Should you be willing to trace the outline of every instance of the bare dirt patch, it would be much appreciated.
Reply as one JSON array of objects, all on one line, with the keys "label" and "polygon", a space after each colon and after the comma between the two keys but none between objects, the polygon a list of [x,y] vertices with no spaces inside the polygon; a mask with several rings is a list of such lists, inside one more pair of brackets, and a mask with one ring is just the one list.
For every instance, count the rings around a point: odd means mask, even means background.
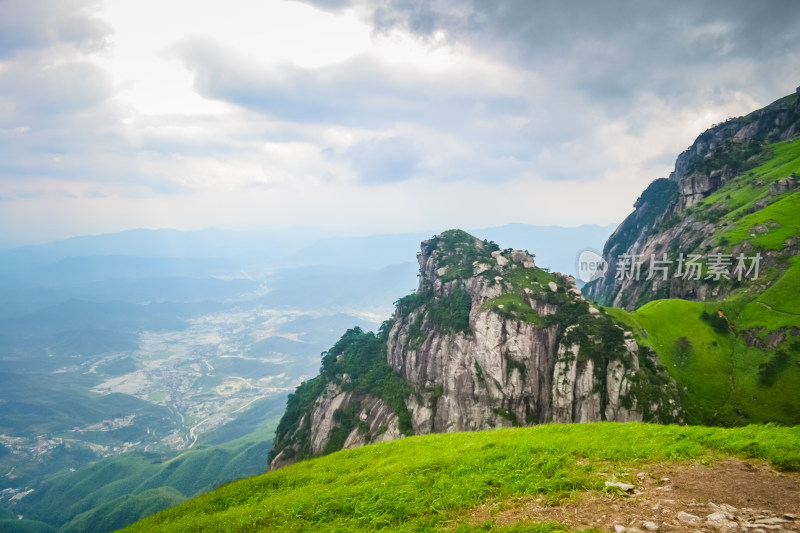
[{"label": "bare dirt patch", "polygon": [[635,487],[628,492],[620,489],[601,494],[588,492],[580,495],[578,501],[548,507],[544,498],[525,498],[482,505],[470,511],[470,521],[476,524],[492,521],[499,526],[523,522],[559,522],[573,529],[596,528],[621,533],[638,531],[669,532],[724,531],[728,532],[767,533],[774,531],[800,531],[800,473],[781,473],[773,471],[767,463],[727,460],[708,466],[697,463],[672,463],[649,465],[637,472],[623,473],[615,479]]}]

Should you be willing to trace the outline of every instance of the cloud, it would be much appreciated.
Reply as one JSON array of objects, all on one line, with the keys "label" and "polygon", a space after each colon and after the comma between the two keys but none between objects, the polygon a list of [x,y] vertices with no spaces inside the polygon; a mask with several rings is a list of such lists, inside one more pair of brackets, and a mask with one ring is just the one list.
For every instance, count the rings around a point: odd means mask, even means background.
[{"label": "cloud", "polygon": [[470,65],[479,72],[456,68],[431,71],[409,63],[387,63],[370,54],[360,54],[347,60],[318,68],[305,68],[290,64],[260,65],[228,49],[222,44],[207,40],[190,40],[175,48],[174,52],[195,75],[195,88],[204,96],[258,111],[279,119],[318,124],[333,123],[359,127],[377,128],[402,122],[461,122],[476,117],[499,117],[527,112],[526,98],[508,91],[501,83],[495,84],[480,83],[482,74],[504,75],[503,69]]},{"label": "cloud", "polygon": [[38,50],[58,44],[69,44],[81,49],[97,49],[105,46],[105,40],[110,32],[109,26],[90,14],[99,7],[99,2],[94,0],[4,0],[0,5],[0,60],[8,58],[22,50]]},{"label": "cloud", "polygon": [[417,150],[409,139],[398,137],[391,137],[383,139],[374,139],[361,142],[349,148],[347,154],[362,183],[367,184],[392,183],[406,180],[412,178],[418,162]]},{"label": "cloud", "polygon": [[[521,0],[504,2],[456,1],[390,0],[375,10],[373,16],[376,28],[385,31],[401,28],[428,39],[436,31],[446,31],[449,37],[500,60],[545,73],[566,88],[581,90],[594,97],[598,104],[624,102],[639,92],[648,91],[663,97],[689,98],[705,97],[709,88],[726,86],[731,90],[773,87],[776,73],[774,67],[786,61],[787,54],[797,61],[795,29],[800,25],[800,11],[793,3],[780,0],[757,2],[738,0],[656,2],[552,0],[539,2]],[[758,81],[730,68],[732,64],[765,72],[770,69],[773,75]]]},{"label": "cloud", "polygon": [[[408,231],[411,219],[418,229],[506,223],[604,223],[622,219],[641,190],[653,179],[667,174],[677,154],[710,124],[753,110],[795,89],[800,56],[795,35],[800,9],[784,1],[636,2],[435,0],[319,0],[249,4],[244,0],[225,4],[148,0],[138,3],[79,0],[0,0],[0,188],[4,200],[3,227],[27,212],[41,214],[37,232],[46,233],[50,218],[60,216],[59,232],[98,220],[107,230],[130,226],[167,226],[336,224],[340,227]],[[487,202],[503,203],[503,210],[485,209]],[[559,208],[565,200],[575,209]]]}]

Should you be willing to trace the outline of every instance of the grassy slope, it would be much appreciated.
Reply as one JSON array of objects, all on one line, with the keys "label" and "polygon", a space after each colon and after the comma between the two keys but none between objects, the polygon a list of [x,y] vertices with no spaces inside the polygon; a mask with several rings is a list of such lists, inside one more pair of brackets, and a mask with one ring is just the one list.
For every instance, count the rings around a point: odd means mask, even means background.
[{"label": "grassy slope", "polygon": [[[125,531],[168,532],[211,531],[371,531],[381,529],[410,531],[451,529],[455,531],[488,531],[493,524],[472,526],[462,523],[468,513],[462,511],[486,501],[520,495],[541,494],[556,502],[579,490],[604,491],[605,472],[618,475],[647,462],[695,460],[705,462],[729,455],[766,458],[778,469],[800,470],[800,427],[751,426],[734,429],[606,423],[565,425],[546,425],[472,433],[436,434],[358,448],[307,461],[232,484],[141,521]],[[514,527],[499,531],[542,530]]]},{"label": "grassy slope", "polygon": [[[688,423],[733,425],[768,421],[791,425],[800,423],[800,337],[790,335],[793,328],[800,328],[800,257],[791,257],[781,252],[788,237],[800,235],[800,193],[785,193],[777,198],[769,195],[769,185],[787,176],[800,174],[800,142],[781,142],[768,146],[769,160],[733,179],[700,203],[686,210],[680,217],[693,213],[700,219],[716,220],[714,239],[723,253],[731,253],[733,246],[747,239],[755,249],[745,256],[752,256],[756,251],[775,254],[775,267],[759,272],[759,280],[776,280],[766,291],[761,283],[744,285],[723,302],[693,302],[681,300],[659,300],[650,302],[630,313],[617,309],[606,310],[633,328],[640,342],[656,350],[662,362],[683,391]],[[776,356],[776,350],[787,352],[789,361],[778,369],[777,378],[770,386],[759,381],[759,370]],[[774,349],[747,347],[746,335],[757,336],[766,345],[770,333],[781,329],[787,332],[787,339]],[[732,327],[732,333],[720,334],[699,318],[703,311],[714,314],[721,310]],[[678,343],[684,337],[692,344],[688,356]],[[772,202],[764,208],[758,204],[764,201]],[[704,250],[682,251],[703,254]]]},{"label": "grassy slope", "polygon": [[[745,341],[747,330],[756,331],[763,342],[771,332],[784,328],[800,327],[800,315],[792,313],[797,311],[797,296],[800,292],[800,258],[794,258],[791,268],[768,290],[752,299],[744,293],[721,302],[693,302],[675,299],[653,301],[630,313],[617,309],[607,308],[608,312],[632,327],[640,343],[650,346],[658,353],[660,360],[683,391],[687,423],[734,425],[756,422],[773,422],[790,425],[800,424],[800,338],[788,334],[785,341],[774,349],[749,347]],[[765,385],[758,380],[761,367],[775,357],[777,349],[789,355],[789,363],[781,367],[773,384]],[[699,318],[703,311],[714,314],[721,310],[732,327],[730,333],[718,333]],[[692,345],[688,357],[682,357],[678,342],[680,338],[687,338]]]}]

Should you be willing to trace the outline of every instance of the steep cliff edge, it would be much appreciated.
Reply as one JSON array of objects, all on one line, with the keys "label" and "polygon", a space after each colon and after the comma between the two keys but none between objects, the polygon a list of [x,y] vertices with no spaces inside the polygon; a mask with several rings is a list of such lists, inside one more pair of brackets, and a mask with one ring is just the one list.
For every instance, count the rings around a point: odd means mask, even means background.
[{"label": "steep cliff edge", "polygon": [[652,351],[637,344],[631,333],[602,309],[587,303],[571,278],[536,268],[533,256],[520,250],[501,250],[493,243],[481,241],[459,230],[451,230],[421,244],[419,286],[416,292],[398,300],[394,317],[376,334],[351,329],[323,358],[320,376],[303,384],[290,398],[270,456],[270,467],[274,469],[302,458],[413,434],[477,430],[547,422],[640,421],[674,422],[682,419],[677,390]]},{"label": "steep cliff edge", "polygon": [[[780,276],[764,276],[771,269],[781,274],[790,267],[789,259],[800,251],[796,212],[799,205],[800,181],[797,176],[800,147],[795,139],[800,135],[800,94],[794,93],[743,117],[731,119],[702,133],[688,149],[678,156],[671,177],[656,180],[645,190],[635,204],[633,213],[627,217],[607,241],[603,253],[607,268],[603,276],[582,288],[585,295],[603,304],[632,310],[650,301],[662,298],[680,298],[701,301],[723,298],[744,288],[755,294],[762,292]],[[677,268],[681,254],[684,259],[693,254],[704,260],[719,253],[730,257],[726,279],[707,279],[708,271],[703,268],[698,280]],[[759,254],[761,276],[731,276],[739,253],[749,258]],[[640,278],[619,275],[625,261],[639,262]],[[665,277],[662,270],[650,268],[668,264],[674,268]]]},{"label": "steep cliff edge", "polygon": [[654,349],[680,390],[686,422],[690,424],[731,425],[767,422],[794,425],[800,422],[800,265],[800,94],[792,94],[744,117],[729,120],[706,131],[677,160],[672,176],[654,181],[639,197],[634,210],[607,241],[603,254],[608,267],[603,276],[583,286],[583,294],[609,307],[606,311],[629,324],[638,343]]}]

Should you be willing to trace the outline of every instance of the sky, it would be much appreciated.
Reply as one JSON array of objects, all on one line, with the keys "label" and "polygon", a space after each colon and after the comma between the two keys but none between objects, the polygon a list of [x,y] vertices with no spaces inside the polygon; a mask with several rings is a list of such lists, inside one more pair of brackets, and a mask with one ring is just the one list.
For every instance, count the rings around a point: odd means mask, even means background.
[{"label": "sky", "polygon": [[0,245],[9,246],[137,228],[319,228],[350,235],[482,227],[512,223],[571,226],[620,222],[649,181],[669,175],[677,155],[710,125],[753,111],[793,91],[800,82],[800,3],[789,0],[652,1],[316,0],[225,0],[0,0]]}]

